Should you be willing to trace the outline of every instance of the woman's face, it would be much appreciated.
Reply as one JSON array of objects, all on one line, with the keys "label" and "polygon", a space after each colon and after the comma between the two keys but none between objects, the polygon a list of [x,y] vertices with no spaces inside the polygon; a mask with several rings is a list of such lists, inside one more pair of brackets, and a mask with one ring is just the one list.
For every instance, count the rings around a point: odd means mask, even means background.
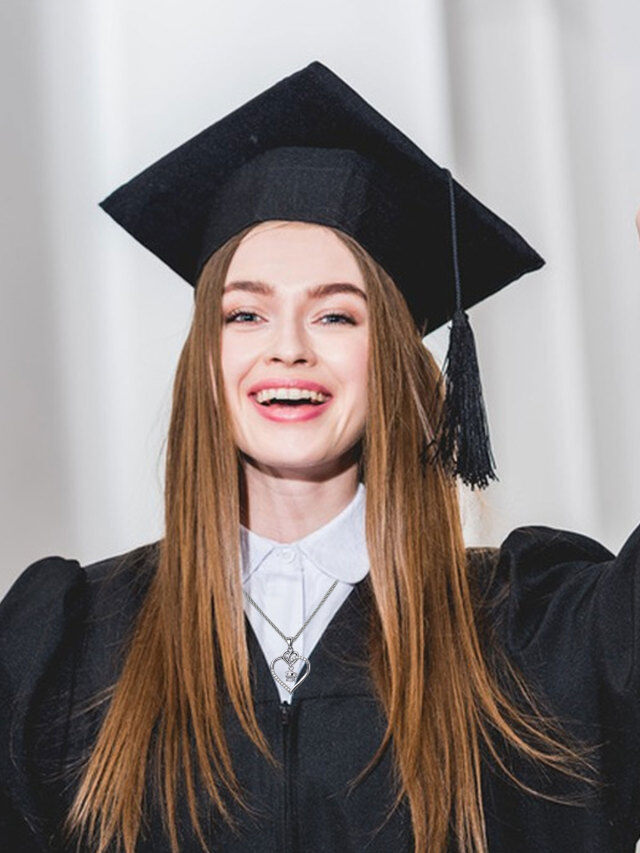
[{"label": "woman's face", "polygon": [[[311,223],[269,221],[258,224],[244,237],[233,258],[226,277],[222,303],[221,363],[226,397],[231,412],[237,445],[254,466],[282,477],[322,479],[336,473],[364,431],[367,398],[368,324],[366,286],[358,265],[348,248],[329,230]],[[281,390],[291,384],[325,393],[326,402],[269,403],[256,395],[256,388]]]}]

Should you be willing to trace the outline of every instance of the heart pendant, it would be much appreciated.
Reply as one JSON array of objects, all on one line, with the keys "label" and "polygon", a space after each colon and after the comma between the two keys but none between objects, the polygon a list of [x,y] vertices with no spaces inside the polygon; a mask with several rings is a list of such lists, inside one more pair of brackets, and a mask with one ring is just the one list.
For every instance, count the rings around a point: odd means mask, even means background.
[{"label": "heart pendant", "polygon": [[[276,658],[271,662],[270,667],[273,676],[276,681],[290,693],[304,681],[309,674],[310,670],[310,663],[307,658],[295,652],[291,653],[292,650],[287,650],[280,656]],[[297,683],[290,686],[277,675],[275,671],[275,665],[279,660],[283,660],[287,665],[288,670],[287,677],[292,676],[295,678],[292,667],[294,663],[300,660],[307,665],[303,675],[298,679]]]}]

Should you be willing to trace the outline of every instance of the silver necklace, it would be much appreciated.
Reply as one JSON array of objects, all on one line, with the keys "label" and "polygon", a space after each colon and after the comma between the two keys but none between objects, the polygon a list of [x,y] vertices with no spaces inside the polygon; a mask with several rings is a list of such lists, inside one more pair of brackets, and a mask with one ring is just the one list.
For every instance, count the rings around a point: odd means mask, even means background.
[{"label": "silver necklace", "polygon": [[[294,649],[293,644],[324,603],[337,584],[336,579],[314,610],[294,636],[290,637],[286,636],[263,611],[245,590],[242,591],[248,600],[287,643],[287,649],[270,663],[270,670],[275,680],[290,693],[304,681],[310,672],[310,661]],[[290,686],[275,673],[275,664],[282,659],[288,667],[285,677],[288,682],[296,682],[296,675],[293,669],[294,664],[300,660],[307,665],[304,674],[295,684]]]}]

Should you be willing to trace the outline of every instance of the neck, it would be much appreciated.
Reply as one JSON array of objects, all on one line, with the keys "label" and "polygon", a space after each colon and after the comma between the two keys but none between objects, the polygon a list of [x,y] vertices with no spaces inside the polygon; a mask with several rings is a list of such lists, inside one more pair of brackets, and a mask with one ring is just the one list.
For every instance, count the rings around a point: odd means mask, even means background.
[{"label": "neck", "polygon": [[341,512],[355,496],[358,485],[357,466],[353,465],[328,479],[317,480],[309,479],[285,479],[271,476],[247,467],[245,471],[246,499],[243,503],[242,524],[257,534],[282,543],[289,543],[304,537],[325,524]]}]

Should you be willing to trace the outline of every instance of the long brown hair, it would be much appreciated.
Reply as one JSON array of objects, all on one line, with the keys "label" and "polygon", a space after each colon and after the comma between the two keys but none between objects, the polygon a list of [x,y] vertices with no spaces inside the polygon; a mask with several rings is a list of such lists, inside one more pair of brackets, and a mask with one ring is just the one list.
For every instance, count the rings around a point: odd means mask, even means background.
[{"label": "long brown hair", "polygon": [[[366,774],[391,739],[398,783],[392,812],[404,797],[409,802],[416,852],[444,853],[451,832],[461,850],[487,851],[481,788],[481,741],[511,781],[532,794],[565,803],[573,800],[537,792],[512,774],[496,747],[493,734],[532,761],[595,785],[579,769],[595,770],[586,756],[593,749],[572,741],[550,716],[545,716],[524,678],[492,642],[483,644],[481,600],[462,535],[457,485],[438,465],[417,463],[442,404],[441,371],[423,343],[403,297],[389,276],[353,238],[332,227],[356,258],[367,284],[370,331],[367,417],[358,466],[366,491],[366,530],[374,608],[367,654],[373,683],[388,726],[376,754],[352,784]],[[243,472],[225,401],[220,363],[221,297],[227,269],[247,228],[234,236],[209,259],[197,283],[193,320],[176,369],[167,449],[165,495],[165,534],[159,545],[157,567],[134,623],[119,678],[110,691],[111,700],[64,825],[65,833],[86,832],[100,853],[114,840],[133,853],[140,830],[147,770],[151,762],[172,851],[179,851],[176,824],[176,782],[182,773],[192,824],[204,850],[208,850],[197,814],[195,771],[224,820],[234,829],[234,820],[224,801],[225,788],[242,807],[252,811],[237,780],[223,727],[221,692],[225,685],[241,727],[268,762],[278,765],[257,722],[253,706],[242,597],[239,542]],[[508,675],[528,710],[499,685],[499,675]],[[196,761],[189,746],[192,732]]]}]

